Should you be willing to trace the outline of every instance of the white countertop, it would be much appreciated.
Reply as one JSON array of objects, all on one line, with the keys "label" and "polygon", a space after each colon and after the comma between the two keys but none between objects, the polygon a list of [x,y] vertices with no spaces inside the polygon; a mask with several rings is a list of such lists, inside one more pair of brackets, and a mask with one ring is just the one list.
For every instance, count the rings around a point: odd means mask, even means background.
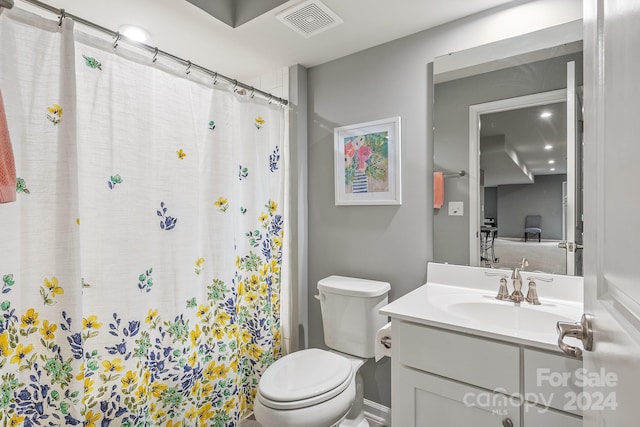
[{"label": "white countertop", "polygon": [[[526,295],[528,279],[531,276],[553,278],[551,283],[536,281],[541,305],[532,305],[524,302],[519,305],[509,301],[502,301],[495,299],[499,286],[499,277],[486,277],[485,271],[495,272],[499,270],[430,263],[427,283],[382,308],[380,312],[395,319],[431,326],[488,338],[559,352],[555,324],[557,320],[579,322],[583,311],[582,294],[583,283],[580,277],[559,276],[540,273],[522,272],[523,284],[522,292]],[[508,281],[509,292],[513,291],[510,279]],[[578,345],[579,341],[574,341],[570,345]],[[434,284],[431,279],[438,280]]]}]

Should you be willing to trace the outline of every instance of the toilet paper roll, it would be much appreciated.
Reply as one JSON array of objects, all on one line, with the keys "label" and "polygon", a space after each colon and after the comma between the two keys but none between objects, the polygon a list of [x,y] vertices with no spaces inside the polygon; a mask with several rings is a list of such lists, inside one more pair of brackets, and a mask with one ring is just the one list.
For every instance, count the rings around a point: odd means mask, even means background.
[{"label": "toilet paper roll", "polygon": [[374,354],[376,363],[383,357],[391,357],[391,321],[378,330],[376,333],[375,342]]}]

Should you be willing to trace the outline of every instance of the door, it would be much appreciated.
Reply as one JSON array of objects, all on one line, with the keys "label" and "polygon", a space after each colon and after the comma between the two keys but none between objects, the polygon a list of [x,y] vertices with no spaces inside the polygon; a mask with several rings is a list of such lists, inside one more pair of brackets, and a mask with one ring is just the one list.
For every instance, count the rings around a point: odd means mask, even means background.
[{"label": "door", "polygon": [[638,106],[640,99],[640,56],[637,51],[640,38],[640,3],[632,0],[586,0],[584,9],[585,39],[585,86],[584,90],[585,118],[584,132],[585,148],[584,198],[585,218],[584,241],[585,311],[593,316],[593,349],[584,353],[584,364],[594,381],[586,381],[583,392],[585,406],[583,427],[615,427],[638,426],[638,389],[640,383],[640,233],[638,219],[640,211],[640,176],[638,168],[640,157]]},{"label": "door", "polygon": [[567,174],[566,199],[565,203],[566,209],[565,222],[565,241],[560,246],[565,248],[566,252],[566,274],[571,276],[579,274],[576,270],[576,232],[577,218],[581,215],[576,208],[576,196],[578,192],[578,179],[576,179],[577,173],[581,167],[578,163],[583,160],[577,158],[577,107],[575,62],[572,61],[567,63],[567,91],[566,95],[567,121]]}]

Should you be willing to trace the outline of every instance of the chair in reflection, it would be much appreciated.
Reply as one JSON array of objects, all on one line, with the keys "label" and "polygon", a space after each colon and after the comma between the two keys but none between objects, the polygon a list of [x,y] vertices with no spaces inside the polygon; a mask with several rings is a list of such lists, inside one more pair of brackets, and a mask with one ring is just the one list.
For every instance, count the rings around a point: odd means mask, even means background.
[{"label": "chair in reflection", "polygon": [[541,240],[541,235],[542,231],[541,224],[541,215],[527,215],[525,219],[524,237],[524,241],[527,242],[527,238],[528,234],[537,234],[539,243]]}]

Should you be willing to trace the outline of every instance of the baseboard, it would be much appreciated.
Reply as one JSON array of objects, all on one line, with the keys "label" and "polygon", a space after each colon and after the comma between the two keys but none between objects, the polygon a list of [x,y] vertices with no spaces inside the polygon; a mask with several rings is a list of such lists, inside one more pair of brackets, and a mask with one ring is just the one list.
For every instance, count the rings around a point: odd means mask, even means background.
[{"label": "baseboard", "polygon": [[385,406],[369,400],[365,399],[364,404],[365,416],[368,421],[375,423],[372,427],[391,427],[391,409]]}]

